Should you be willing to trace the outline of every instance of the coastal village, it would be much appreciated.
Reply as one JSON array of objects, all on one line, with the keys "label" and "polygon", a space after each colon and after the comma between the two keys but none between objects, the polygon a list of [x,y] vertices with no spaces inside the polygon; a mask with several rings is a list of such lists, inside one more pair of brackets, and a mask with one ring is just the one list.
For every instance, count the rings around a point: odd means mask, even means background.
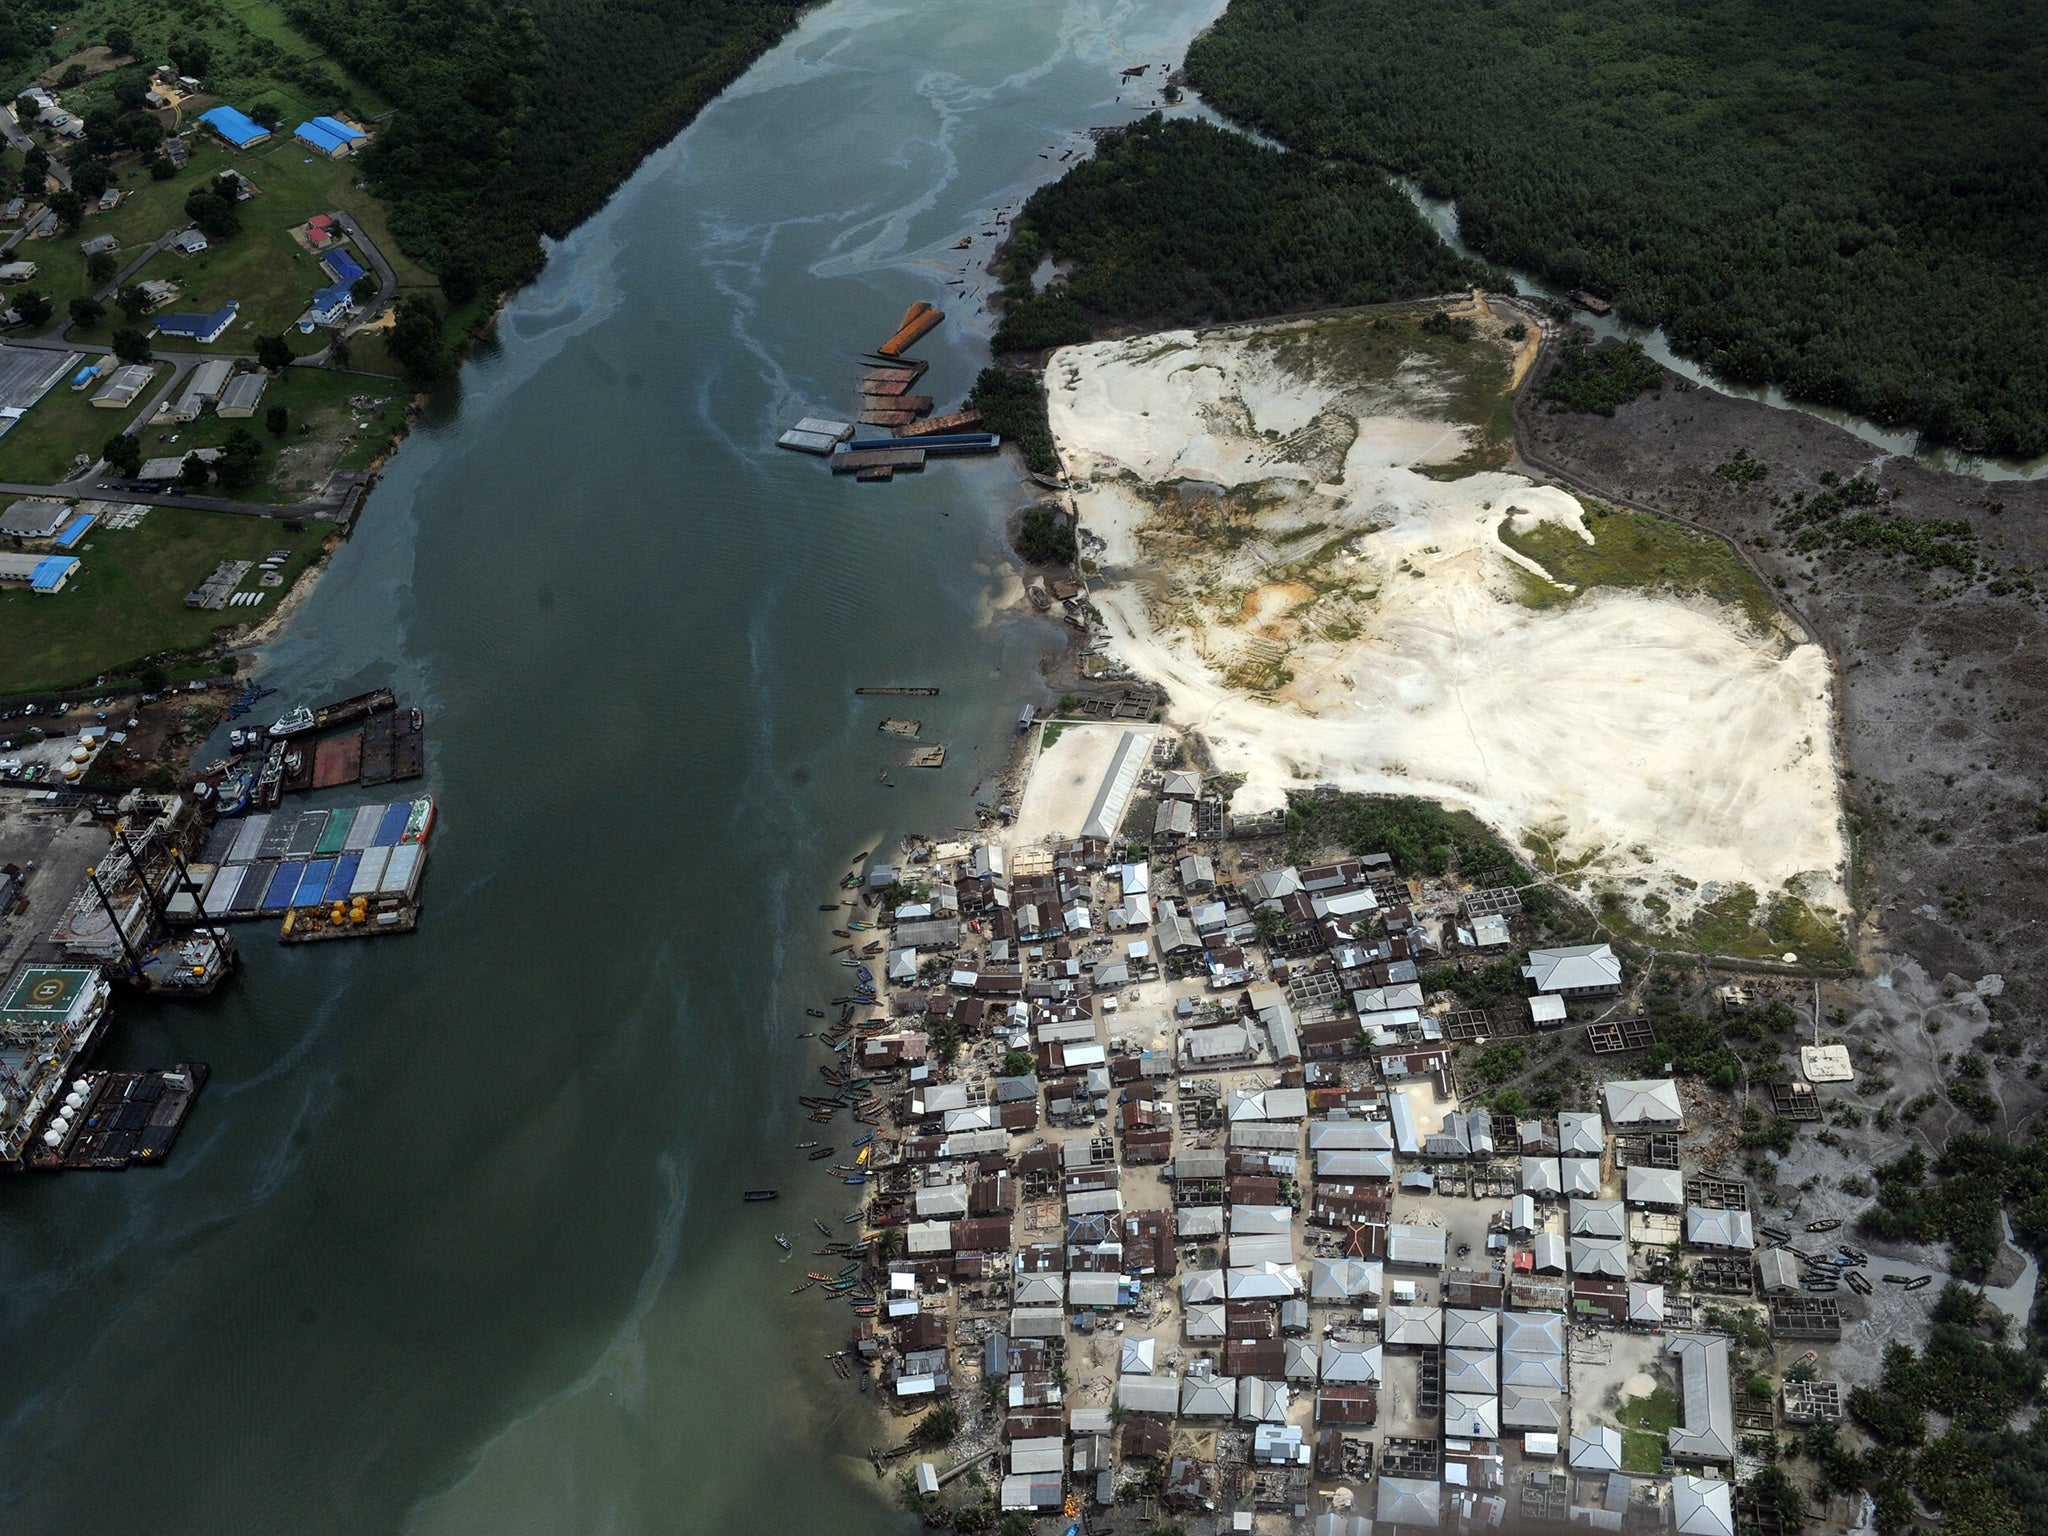
[{"label": "coastal village", "polygon": [[[1639,978],[1609,944],[1541,944],[1518,891],[1415,876],[1382,852],[1276,864],[1273,818],[1234,821],[1172,732],[1148,725],[1058,723],[1063,771],[1033,770],[1008,827],[863,858],[834,921],[850,980],[821,1036],[830,1048],[805,1147],[864,1199],[799,1287],[853,1304],[852,1339],[837,1368],[888,1404],[902,1444],[875,1457],[927,1517],[980,1504],[1074,1529],[1254,1531],[1313,1523],[1317,1536],[1564,1525],[1716,1536],[1777,1526],[1737,1492],[1779,1430],[1838,1421],[1846,1390],[1829,1365],[1838,1340],[1867,1351],[1871,1301],[1923,1308],[1924,1272],[1872,1268],[1832,1219],[1806,1221],[1762,1207],[1744,1176],[1728,1103],[1666,1073],[1598,1072],[1599,1062],[1656,1060],[1655,1029],[1629,1007]],[[1587,1056],[1595,1069],[1553,1112],[1499,1113],[1461,1079],[1460,1054],[1502,1042]],[[1846,1047],[1815,1044],[1793,1078],[1749,1089],[1786,1122],[1819,1121],[1822,1097],[1850,1076]],[[1507,960],[1521,973],[1522,995],[1499,1007],[1471,1008],[1427,979]],[[1720,989],[1731,1012],[1761,1003],[1765,983]]]}]

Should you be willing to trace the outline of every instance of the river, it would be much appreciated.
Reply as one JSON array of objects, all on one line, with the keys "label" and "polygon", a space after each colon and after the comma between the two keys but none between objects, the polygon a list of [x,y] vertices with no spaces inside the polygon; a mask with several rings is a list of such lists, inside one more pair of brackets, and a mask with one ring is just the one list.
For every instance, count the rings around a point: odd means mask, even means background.
[{"label": "river", "polygon": [[[1738,384],[1715,375],[1695,361],[1675,353],[1661,327],[1642,326],[1616,315],[1598,316],[1580,309],[1573,318],[1598,339],[1619,338],[1638,342],[1649,357],[1688,380],[1725,395],[1809,415],[1844,430],[1887,454],[1913,457],[1937,470],[1992,481],[2048,477],[2048,454],[2025,460],[1990,457],[1943,446],[1921,446],[1917,431],[1890,429],[1857,414],[1818,403],[1793,399],[1775,385],[1753,386]],[[1458,211],[1453,201],[1427,196],[1415,182],[1403,177],[1388,178],[1410,199],[1439,237],[1456,252],[1476,260],[1487,259],[1462,242]],[[1559,299],[1567,296],[1526,272],[1502,267],[1519,293],[1533,298]],[[1212,115],[1211,120],[1228,125],[1227,120]]]},{"label": "river", "polygon": [[[0,1431],[0,1529],[19,1534],[124,1527],[234,1533],[869,1531],[903,1526],[866,1485],[867,1404],[822,1361],[848,1337],[845,1307],[797,1295],[814,1215],[835,1226],[850,1193],[792,1149],[811,1127],[793,1100],[817,1074],[803,1009],[842,988],[818,904],[881,833],[961,826],[977,784],[1000,768],[1053,630],[1002,607],[1001,517],[1029,496],[1007,462],[950,462],[886,487],[858,487],[769,444],[798,415],[849,408],[858,360],[917,298],[955,310],[928,346],[930,393],[956,401],[985,355],[986,326],[947,284],[986,254],[993,217],[1054,173],[1081,130],[1148,110],[1117,72],[1172,60],[1221,0],[1025,0],[994,8],[917,0],[833,0],[801,25],[568,241],[390,465],[357,530],[264,663],[282,698],[334,696],[388,680],[427,711],[439,819],[417,937],[287,952],[245,929],[246,972],[210,1006],[156,1009],[124,1000],[111,1065],[208,1060],[215,1077],[164,1170],[19,1182],[0,1206],[0,1305],[8,1356]],[[952,752],[942,771],[877,774],[895,755],[857,684],[938,684],[913,710]],[[779,1206],[743,1207],[739,1189],[783,1185]]]}]

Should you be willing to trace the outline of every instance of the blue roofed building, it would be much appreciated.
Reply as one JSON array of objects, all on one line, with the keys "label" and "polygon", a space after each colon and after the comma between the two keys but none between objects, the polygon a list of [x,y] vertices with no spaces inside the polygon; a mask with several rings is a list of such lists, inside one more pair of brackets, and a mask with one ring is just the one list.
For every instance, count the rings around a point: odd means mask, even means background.
[{"label": "blue roofed building", "polygon": [[47,595],[59,592],[80,567],[80,561],[73,556],[0,553],[0,583],[28,585],[33,592]]},{"label": "blue roofed building", "polygon": [[270,139],[271,132],[232,106],[221,105],[210,109],[200,115],[200,121],[219,137],[237,149],[248,148]]},{"label": "blue roofed building", "polygon": [[341,281],[316,291],[310,307],[297,324],[301,332],[308,335],[315,326],[336,327],[347,321],[355,313],[355,306],[350,294],[351,282]]},{"label": "blue roofed building", "polygon": [[369,136],[365,131],[345,121],[330,115],[320,115],[311,120],[314,125],[334,135],[345,139],[354,145],[366,142]]},{"label": "blue roofed building", "polygon": [[304,146],[329,157],[337,157],[347,154],[351,147],[351,141],[322,127],[315,120],[299,124],[294,131],[295,139]]},{"label": "blue roofed building", "polygon": [[321,258],[321,265],[335,282],[352,284],[358,279],[366,275],[366,271],[347,250],[338,249],[330,252]]},{"label": "blue roofed building", "polygon": [[177,313],[159,316],[154,323],[154,334],[185,338],[208,344],[217,339],[235,318],[239,301],[231,300],[212,313]]}]

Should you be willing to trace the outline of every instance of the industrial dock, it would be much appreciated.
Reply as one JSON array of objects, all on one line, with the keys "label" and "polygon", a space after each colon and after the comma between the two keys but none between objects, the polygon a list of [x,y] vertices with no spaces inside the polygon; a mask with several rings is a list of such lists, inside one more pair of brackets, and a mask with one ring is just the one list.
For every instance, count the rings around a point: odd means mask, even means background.
[{"label": "industrial dock", "polygon": [[[419,777],[425,756],[422,718],[383,688],[325,705],[296,707],[263,726],[240,725],[265,691],[252,688],[223,712],[222,728],[232,725],[229,753],[188,778],[186,791],[51,789],[33,781],[0,785],[0,1099],[0,1169],[58,1172],[153,1166],[169,1156],[210,1074],[203,1061],[143,1070],[95,1071],[90,1062],[114,1024],[123,989],[195,1008],[231,981],[241,956],[228,925],[269,920],[283,945],[414,932],[437,803],[427,794],[296,811],[244,809],[266,798]],[[35,750],[52,761],[71,752],[55,718],[42,714]]]}]

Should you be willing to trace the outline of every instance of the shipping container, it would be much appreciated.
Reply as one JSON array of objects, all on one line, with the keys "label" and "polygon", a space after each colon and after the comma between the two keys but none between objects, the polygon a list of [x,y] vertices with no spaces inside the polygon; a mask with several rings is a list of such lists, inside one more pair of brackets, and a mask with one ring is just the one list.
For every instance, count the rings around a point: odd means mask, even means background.
[{"label": "shipping container", "polygon": [[386,807],[373,840],[373,846],[386,848],[397,845],[403,835],[411,810],[411,801],[394,802]]},{"label": "shipping container", "polygon": [[410,899],[417,889],[425,861],[424,848],[418,844],[404,844],[391,851],[387,868],[379,887],[379,894],[383,896],[397,896]]},{"label": "shipping container", "polygon": [[355,809],[352,822],[344,843],[345,851],[360,853],[372,846],[384,809],[382,805],[365,805]]},{"label": "shipping container", "polygon": [[253,915],[260,910],[274,867],[266,863],[234,866],[242,871],[241,880],[230,908],[231,913],[238,917]]},{"label": "shipping container", "polygon": [[316,854],[325,856],[336,855],[343,851],[345,840],[352,827],[353,815],[346,810],[336,810],[328,816],[325,827],[314,849]]},{"label": "shipping container", "polygon": [[259,813],[248,818],[242,824],[229,855],[228,862],[246,864],[257,857],[272,818],[271,813]]},{"label": "shipping container", "polygon": [[303,859],[278,864],[261,901],[260,910],[266,913],[282,912],[290,907],[306,867]]},{"label": "shipping container", "polygon": [[301,859],[309,857],[313,854],[324,831],[328,816],[325,811],[310,811],[302,814],[293,828],[285,853],[288,858]]},{"label": "shipping container", "polygon": [[371,897],[377,894],[386,869],[390,851],[387,847],[378,846],[365,851],[350,889],[351,896]]},{"label": "shipping container", "polygon": [[331,858],[314,860],[307,863],[291,904],[298,907],[317,905],[322,901],[327,886],[334,873],[337,861]]},{"label": "shipping container", "polygon": [[350,894],[363,857],[361,853],[345,853],[336,860],[335,867],[322,896],[323,904],[346,900]]},{"label": "shipping container", "polygon": [[217,874],[217,870],[212,866],[201,863],[188,865],[189,884],[198,886],[197,893],[190,889],[186,880],[181,877],[166,904],[165,909],[168,916],[175,919],[196,918],[205,900],[205,896]]}]

